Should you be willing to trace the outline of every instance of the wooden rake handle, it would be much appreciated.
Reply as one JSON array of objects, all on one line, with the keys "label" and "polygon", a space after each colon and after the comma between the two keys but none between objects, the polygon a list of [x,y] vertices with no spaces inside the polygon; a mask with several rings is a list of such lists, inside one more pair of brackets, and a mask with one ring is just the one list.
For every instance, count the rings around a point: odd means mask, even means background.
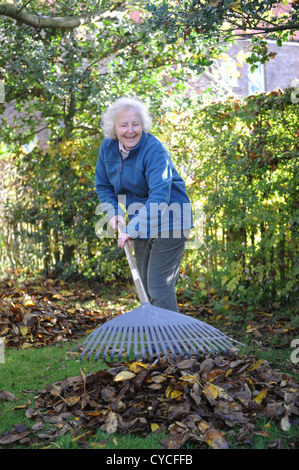
[{"label": "wooden rake handle", "polygon": [[[131,272],[133,280],[135,285],[139,300],[142,303],[149,302],[147,295],[142,282],[141,279],[139,271],[137,267],[136,261],[133,255],[129,245],[126,241],[124,245],[124,250],[126,255]],[[125,225],[121,224],[120,220],[117,224],[119,234],[124,232],[125,230]]]}]

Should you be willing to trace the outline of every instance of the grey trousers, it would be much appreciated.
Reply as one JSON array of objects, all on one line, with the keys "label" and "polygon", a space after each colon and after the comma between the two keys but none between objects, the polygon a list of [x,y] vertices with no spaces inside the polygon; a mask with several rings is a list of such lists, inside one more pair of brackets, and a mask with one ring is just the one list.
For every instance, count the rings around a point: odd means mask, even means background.
[{"label": "grey trousers", "polygon": [[185,248],[187,239],[182,232],[180,238],[174,238],[171,231],[169,239],[162,236],[149,239],[137,239],[133,240],[136,263],[147,295],[151,304],[162,308],[178,312],[178,308],[175,289],[179,275],[180,265]]}]

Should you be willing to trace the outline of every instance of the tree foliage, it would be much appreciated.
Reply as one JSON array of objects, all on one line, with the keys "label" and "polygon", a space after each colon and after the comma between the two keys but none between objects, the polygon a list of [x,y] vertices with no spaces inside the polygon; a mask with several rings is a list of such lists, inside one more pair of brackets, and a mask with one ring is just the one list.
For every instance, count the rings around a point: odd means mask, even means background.
[{"label": "tree foliage", "polygon": [[163,134],[176,160],[180,162],[189,182],[189,191],[193,201],[198,199],[203,203],[205,218],[203,244],[198,253],[190,251],[189,281],[191,285],[196,279],[199,295],[213,287],[236,299],[246,299],[252,303],[260,299],[267,300],[298,295],[298,189],[299,176],[297,162],[299,154],[298,139],[299,118],[298,107],[292,98],[295,90],[289,89],[284,92],[278,91],[252,96],[243,101],[232,99],[225,102],[215,103],[181,116],[170,116]]},{"label": "tree foliage", "polygon": [[[183,270],[185,293],[198,298],[207,295],[211,288],[217,288],[222,294],[241,301],[257,302],[291,298],[298,295],[298,193],[298,134],[299,124],[298,107],[292,101],[293,89],[252,96],[243,101],[232,99],[207,106],[194,105],[193,109],[174,111],[161,115],[156,122],[154,133],[161,138],[169,149],[178,169],[185,177],[192,202],[200,201],[204,209],[204,229],[202,247],[186,252]],[[110,280],[126,273],[126,264],[113,239],[97,239],[94,232],[97,219],[94,213],[96,202],[93,190],[93,146],[84,142],[74,141],[49,150],[43,156],[37,150],[18,159],[18,202],[9,209],[10,223],[19,224],[22,241],[15,253],[27,252],[21,264],[16,258],[16,265],[25,267],[30,253],[32,257],[31,269],[37,266],[37,253],[50,270],[54,267],[70,276],[77,272],[85,276]]]},{"label": "tree foliage", "polygon": [[[265,38],[274,38],[279,45],[288,40],[299,28],[299,0],[285,0],[281,1],[273,0],[179,0],[147,0],[146,5],[148,13],[144,20],[152,32],[158,30],[166,36],[168,42],[176,42],[182,38],[187,39],[197,36],[209,43],[216,40],[220,42],[241,38],[247,38],[252,39],[253,47],[253,54],[251,60],[254,62],[270,60],[272,56],[268,51],[267,44]],[[112,0],[82,0],[78,2],[72,1],[67,3],[54,0],[30,0],[21,5],[17,2],[0,2],[0,15],[5,18],[27,26],[38,31],[49,29],[55,35],[55,31],[70,30],[85,25],[90,25],[106,19],[114,20],[118,18],[119,14],[127,14],[128,10],[138,11],[144,8],[144,2],[137,0],[130,2],[124,1],[116,2]]]},{"label": "tree foliage", "polygon": [[[81,238],[80,251],[90,257],[95,253],[94,224],[87,223],[88,217],[91,222],[96,204],[96,194],[90,190],[93,185],[93,173],[101,140],[100,119],[102,112],[111,101],[123,94],[135,94],[144,99],[153,113],[160,114],[171,96],[172,104],[181,107],[185,99],[181,94],[184,87],[184,76],[190,76],[193,56],[185,43],[170,45],[157,33],[149,31],[147,23],[129,17],[119,16],[113,19],[109,18],[68,31],[36,30],[24,24],[15,25],[9,20],[2,25],[1,45],[3,53],[0,63],[5,83],[5,103],[0,104],[1,137],[4,144],[2,165],[4,171],[10,172],[13,167],[14,178],[4,183],[2,208],[6,218],[5,240],[16,238],[14,242],[6,242],[12,266],[24,263],[24,257],[19,250],[17,235],[27,238],[30,252],[34,258],[43,259],[45,270],[54,261],[55,267],[68,266],[71,272],[75,256],[75,240]],[[49,132],[49,147],[42,150],[37,146],[28,152],[33,138],[46,128]],[[10,119],[1,113],[13,108]]]},{"label": "tree foliage", "polygon": [[258,0],[207,0],[180,1],[166,0],[162,2],[158,0],[149,0],[148,7],[153,14],[153,18],[159,18],[161,22],[164,20],[165,29],[177,29],[184,24],[186,36],[193,28],[196,33],[209,35],[214,33],[224,38],[233,35],[237,37],[244,36],[250,37],[256,34],[267,34],[276,33],[282,31],[289,31],[289,35],[293,31],[297,30],[299,26],[298,11],[298,1],[283,0],[285,1],[269,0],[264,1]]},{"label": "tree foliage", "polygon": [[[147,96],[149,92],[155,97],[151,101],[152,109],[158,109],[165,100],[165,94],[161,84],[167,82],[169,94],[183,87],[183,82],[192,72],[191,68],[199,51],[192,51],[189,43],[169,44],[159,33],[150,30],[148,24],[141,19],[136,21],[129,16],[122,15],[113,19],[105,18],[82,27],[68,30],[36,30],[28,26],[7,21],[2,25],[0,42],[3,54],[0,59],[1,78],[5,81],[5,103],[0,106],[0,115],[9,103],[13,103],[18,112],[22,112],[21,120],[16,116],[13,125],[4,121],[2,125],[3,132],[2,136],[6,143],[15,142],[17,134],[20,143],[26,143],[41,129],[47,126],[51,131],[52,139],[67,139],[83,135],[93,135],[98,133],[100,115],[109,102],[124,93],[133,93],[145,98],[149,102]],[[203,61],[217,51],[212,48],[204,51],[203,46],[193,40],[191,44],[202,48]]]},{"label": "tree foliage", "polygon": [[255,62],[270,60],[273,56],[268,51],[266,39],[275,39],[280,47],[284,41],[289,40],[299,28],[299,2],[286,0],[282,1],[272,0],[193,0],[189,1],[173,0],[148,0],[148,8],[152,16],[151,23],[162,29],[166,36],[173,41],[180,36],[187,38],[191,36],[200,36],[207,39],[214,37],[221,41],[229,42],[238,39],[252,39],[253,53],[250,61]]},{"label": "tree foliage", "polygon": [[[0,68],[5,84],[5,103],[0,104],[2,146],[0,160],[1,170],[5,176],[1,183],[1,208],[3,229],[0,240],[2,266],[31,270],[38,269],[53,270],[67,277],[75,274],[106,279],[114,279],[124,274],[127,265],[113,240],[97,239],[95,232],[97,199],[93,189],[94,169],[101,140],[100,117],[104,108],[117,97],[124,94],[136,94],[148,104],[156,122],[155,133],[166,143],[177,166],[186,178],[192,200],[203,202],[205,215],[204,243],[199,251],[191,251],[186,259],[186,269],[193,288],[203,295],[215,285],[226,295],[252,300],[287,297],[296,293],[298,270],[298,204],[296,199],[297,169],[294,161],[298,155],[298,108],[292,99],[294,91],[278,92],[206,106],[186,93],[185,85],[191,77],[210,63],[220,47],[217,23],[203,35],[182,23],[176,24],[177,17],[169,17],[165,37],[138,6],[133,12],[128,9],[114,17],[108,16],[79,27],[69,29],[37,28],[5,18],[1,27],[1,49]],[[40,7],[46,16],[93,12],[97,2],[64,3],[38,3],[31,1],[22,7],[36,15]],[[49,145],[44,150],[30,144],[44,127],[49,130]],[[4,118],[2,112],[10,106],[14,106],[13,122]],[[169,14],[178,3],[164,2],[164,13]],[[159,9],[156,5],[151,18],[157,24]],[[215,15],[205,15],[212,21],[220,11],[214,4]],[[297,2],[293,2],[294,22]]]}]

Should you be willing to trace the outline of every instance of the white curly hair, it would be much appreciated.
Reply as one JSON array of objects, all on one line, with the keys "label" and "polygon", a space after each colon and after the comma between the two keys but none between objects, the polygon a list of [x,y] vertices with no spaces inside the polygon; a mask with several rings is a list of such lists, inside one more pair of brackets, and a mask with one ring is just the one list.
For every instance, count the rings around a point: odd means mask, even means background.
[{"label": "white curly hair", "polygon": [[101,122],[101,126],[105,137],[112,139],[116,139],[117,137],[115,133],[115,122],[117,114],[127,109],[134,108],[140,116],[142,125],[143,132],[149,132],[152,126],[152,119],[147,108],[138,98],[132,97],[121,97],[109,106],[105,111],[102,116]]}]

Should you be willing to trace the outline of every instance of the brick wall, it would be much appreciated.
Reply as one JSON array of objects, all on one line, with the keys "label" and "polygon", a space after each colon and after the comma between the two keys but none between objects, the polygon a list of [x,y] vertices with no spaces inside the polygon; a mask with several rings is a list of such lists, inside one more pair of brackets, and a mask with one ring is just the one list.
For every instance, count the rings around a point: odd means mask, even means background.
[{"label": "brick wall", "polygon": [[268,91],[278,87],[282,88],[286,88],[290,86],[293,79],[299,79],[299,42],[291,42],[279,47],[274,43],[269,44],[269,49],[273,52],[277,52],[277,56],[265,65],[265,77],[266,91]]},{"label": "brick wall", "polygon": [[[299,41],[284,43],[281,48],[274,42],[269,41],[268,45],[269,51],[277,53],[275,57],[262,66],[262,70],[264,83],[264,91],[271,91],[277,88],[283,89],[289,87],[293,79],[299,78]],[[246,96],[249,94],[249,88],[250,66],[245,62],[245,58],[242,54],[250,53],[251,43],[248,41],[240,41],[234,45],[227,52],[229,58],[225,60],[217,59],[218,66],[230,60],[235,61],[235,68],[237,75],[237,86],[233,86],[232,90],[235,95]],[[193,83],[196,88],[204,90],[213,81],[204,74]],[[217,71],[215,67],[213,74]]]}]

